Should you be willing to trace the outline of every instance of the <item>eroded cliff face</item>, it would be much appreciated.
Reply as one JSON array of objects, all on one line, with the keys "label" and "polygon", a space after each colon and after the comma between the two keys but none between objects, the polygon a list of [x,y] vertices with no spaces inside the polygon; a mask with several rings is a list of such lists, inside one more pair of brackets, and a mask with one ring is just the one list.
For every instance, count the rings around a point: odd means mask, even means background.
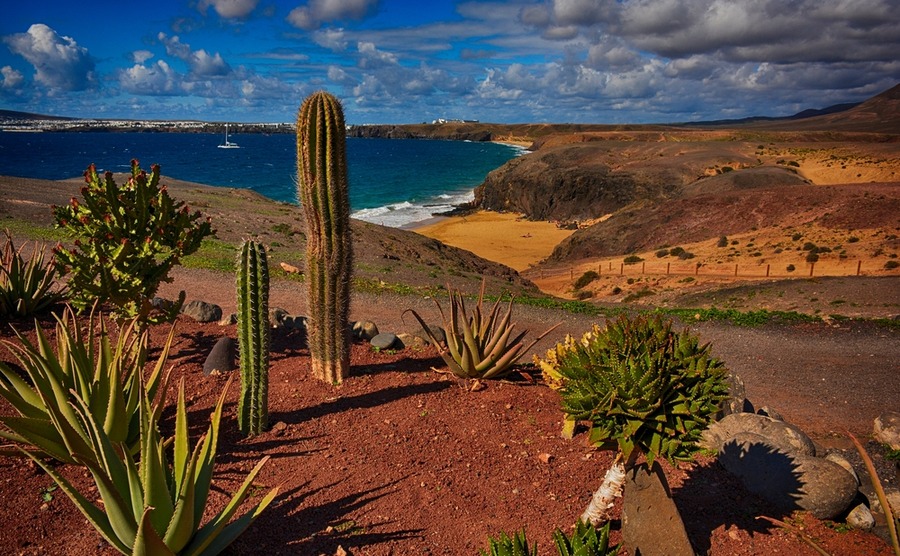
[{"label": "eroded cliff face", "polygon": [[647,142],[600,141],[548,147],[511,161],[488,175],[485,182],[475,190],[475,206],[488,210],[521,212],[533,220],[559,220],[563,221],[595,219],[614,212],[638,200],[660,201],[676,196],[682,187],[703,177],[706,168],[719,164],[734,164],[732,153],[700,156],[691,148],[682,144]]}]

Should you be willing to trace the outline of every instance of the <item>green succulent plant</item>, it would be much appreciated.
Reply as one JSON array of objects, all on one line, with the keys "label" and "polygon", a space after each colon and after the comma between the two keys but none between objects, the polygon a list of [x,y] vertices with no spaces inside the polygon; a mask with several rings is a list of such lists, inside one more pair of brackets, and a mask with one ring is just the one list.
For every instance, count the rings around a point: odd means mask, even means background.
[{"label": "green succulent plant", "polygon": [[515,323],[511,323],[512,309],[512,299],[502,317],[499,298],[489,312],[484,310],[485,283],[483,280],[477,303],[472,314],[468,316],[463,294],[448,287],[450,302],[449,315],[435,298],[435,303],[441,315],[446,341],[441,341],[415,310],[408,310],[419,322],[432,343],[438,348],[439,354],[453,373],[460,378],[471,379],[486,379],[501,378],[512,372],[512,366],[538,342],[558,326],[551,327],[526,346],[523,341],[526,330],[512,338]]},{"label": "green succulent plant", "polygon": [[46,309],[65,298],[63,289],[54,289],[56,274],[53,258],[45,262],[45,245],[34,248],[30,258],[26,261],[21,254],[21,248],[17,249],[9,231],[5,230],[6,240],[0,256],[0,317],[27,317]]},{"label": "green succulent plant", "polygon": [[[123,326],[115,344],[111,341],[103,314],[92,312],[85,337],[70,307],[61,318],[57,317],[55,333],[57,346],[56,351],[36,321],[37,338],[34,344],[16,329],[19,344],[3,341],[18,360],[27,377],[27,381],[12,369],[0,362],[0,394],[20,415],[0,417],[0,437],[14,442],[28,450],[67,463],[76,463],[78,453],[84,453],[90,433],[82,427],[71,405],[74,396],[83,399],[111,442],[120,443],[132,454],[140,449],[140,405],[144,396],[155,416],[162,410],[169,373],[164,368],[174,336],[173,327],[152,370],[142,382],[142,374],[148,358],[148,331],[139,331],[135,318]],[[19,451],[5,447],[0,452],[6,455],[18,455]]]},{"label": "green succulent plant", "polygon": [[553,532],[553,539],[558,552],[559,556],[614,556],[620,552],[621,544],[610,546],[609,537],[610,523],[606,523],[603,527],[597,529],[591,523],[579,520],[570,538],[564,532],[558,529]]},{"label": "green succulent plant", "polygon": [[728,394],[726,380],[727,370],[721,362],[711,356],[708,344],[700,346],[698,338],[686,332],[678,333],[673,330],[671,321],[663,321],[660,316],[630,318],[623,315],[606,326],[605,330],[585,337],[585,341],[571,344],[558,354],[558,371],[562,381],[561,393],[563,411],[572,419],[591,422],[590,441],[596,445],[616,444],[627,462],[633,461],[638,453],[645,454],[649,467],[659,457],[671,460],[689,459],[696,450],[701,433]]},{"label": "green succulent plant", "polygon": [[[196,251],[205,237],[213,233],[208,217],[205,221],[199,212],[191,213],[188,207],[170,196],[165,185],[160,186],[160,167],[153,164],[150,174],[140,168],[137,160],[131,160],[131,178],[125,184],[117,185],[111,172],[106,172],[102,181],[93,164],[84,172],[86,184],[81,190],[82,200],[72,198],[68,205],[53,207],[56,225],[75,239],[72,250],[59,244],[55,250],[57,268],[65,275],[69,275],[70,302],[80,311],[88,310],[98,300],[111,303],[120,318],[139,317],[142,323],[151,321],[151,301],[162,282],[170,281],[169,272],[184,257]],[[164,316],[160,320],[173,320],[184,297]]]},{"label": "green succulent plant", "polygon": [[[191,451],[189,445],[187,416],[182,382],[178,397],[174,438],[165,441],[158,432],[152,411],[144,397],[140,406],[141,446],[138,458],[120,451],[94,416],[88,403],[77,395],[71,408],[83,428],[89,432],[88,443],[76,458],[89,469],[102,502],[102,508],[95,505],[52,467],[33,454],[25,453],[49,474],[100,534],[116,549],[125,555],[168,556],[178,555],[208,556],[220,553],[249,526],[277,495],[278,488],[273,488],[253,507],[236,520],[232,519],[250,491],[253,481],[269,458],[264,458],[254,467],[226,506],[201,526],[210,492],[221,416],[227,384],[215,407],[207,433]],[[171,445],[172,457],[167,456]]]},{"label": "green succulent plant", "polygon": [[308,341],[313,376],[329,383],[341,383],[349,373],[350,361],[350,343],[348,322],[352,268],[352,246],[346,151],[346,132],[342,107],[337,98],[321,90],[304,99],[298,113],[297,126],[298,193],[306,218],[306,273],[308,284]]},{"label": "green succulent plant", "polygon": [[241,375],[241,390],[238,405],[238,427],[243,434],[252,436],[263,432],[268,426],[268,381],[270,334],[268,311],[269,277],[266,249],[256,241],[248,240],[242,243],[237,272],[237,325]]},{"label": "green succulent plant", "polygon": [[479,552],[480,556],[538,556],[537,543],[530,547],[524,530],[515,533],[512,537],[508,536],[506,532],[501,532],[499,538],[489,537],[489,547],[487,551],[481,550]]}]

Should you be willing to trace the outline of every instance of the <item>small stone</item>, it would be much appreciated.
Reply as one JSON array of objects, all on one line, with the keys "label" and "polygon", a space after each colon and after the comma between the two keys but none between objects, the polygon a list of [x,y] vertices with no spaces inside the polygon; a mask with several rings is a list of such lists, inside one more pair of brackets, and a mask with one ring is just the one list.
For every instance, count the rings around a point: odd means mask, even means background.
[{"label": "small stone", "polygon": [[283,271],[289,274],[301,274],[301,270],[297,267],[281,261],[279,265]]},{"label": "small stone", "polygon": [[368,321],[357,321],[352,324],[352,334],[355,339],[366,340],[371,340],[380,334],[377,326],[374,322]]},{"label": "small stone", "polygon": [[282,321],[289,313],[288,311],[282,308],[278,307],[272,307],[269,312],[269,319],[272,326],[277,328],[277,327],[281,326]]},{"label": "small stone", "polygon": [[551,454],[547,453],[542,453],[537,456],[539,461],[545,464],[549,464],[553,457]]},{"label": "small stone", "polygon": [[231,313],[223,318],[218,322],[219,325],[224,326],[232,325],[237,323],[237,317],[235,313]]},{"label": "small stone", "polygon": [[286,423],[280,421],[276,423],[270,428],[272,432],[275,436],[279,436],[283,435],[287,428]]},{"label": "small stone", "polygon": [[892,450],[900,450],[900,412],[892,411],[886,411],[876,418],[874,422],[873,433],[874,439],[890,446]]},{"label": "small stone", "polygon": [[415,350],[422,350],[428,345],[428,341],[418,336],[405,333],[401,333],[396,335],[403,348],[407,348]]},{"label": "small stone", "polygon": [[861,503],[852,509],[847,516],[846,523],[855,529],[866,531],[873,529],[875,525],[875,520],[873,514],[866,505]]}]

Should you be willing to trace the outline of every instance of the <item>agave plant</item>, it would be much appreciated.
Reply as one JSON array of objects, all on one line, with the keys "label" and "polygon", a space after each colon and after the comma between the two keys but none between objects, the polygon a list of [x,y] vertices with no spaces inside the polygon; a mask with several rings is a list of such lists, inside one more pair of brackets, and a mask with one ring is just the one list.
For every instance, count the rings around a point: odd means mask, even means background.
[{"label": "agave plant", "polygon": [[505,532],[501,532],[499,538],[489,537],[489,546],[488,551],[480,550],[479,552],[480,556],[537,556],[537,543],[529,548],[528,541],[524,530],[521,531],[514,533],[513,537],[508,536]]},{"label": "agave plant", "polygon": [[[124,325],[113,347],[102,313],[92,312],[86,338],[79,328],[71,308],[67,308],[62,318],[57,317],[56,332],[57,344],[56,353],[39,325],[35,324],[37,332],[36,345],[16,330],[19,343],[4,342],[15,355],[27,375],[28,381],[0,362],[0,394],[20,415],[0,417],[0,437],[14,442],[33,452],[67,463],[76,463],[76,453],[82,453],[88,442],[89,432],[82,427],[70,404],[74,395],[85,401],[94,417],[112,442],[120,443],[132,454],[140,449],[140,405],[142,396],[147,396],[154,415],[158,416],[164,404],[166,386],[171,369],[163,371],[175,333],[172,329],[156,363],[142,386],[142,375],[148,356],[148,330],[138,332],[136,318]],[[19,450],[0,449],[4,455],[19,455]]]},{"label": "agave plant", "polygon": [[21,248],[16,248],[9,230],[5,230],[6,240],[0,256],[0,316],[7,317],[14,316],[23,317],[35,314],[62,300],[64,296],[63,290],[53,290],[56,274],[53,258],[45,263],[45,246],[36,247],[32,252],[30,259],[26,260],[22,257]]},{"label": "agave plant", "polygon": [[490,311],[485,312],[483,305],[486,282],[482,281],[480,293],[473,314],[467,317],[465,301],[461,292],[448,288],[450,300],[449,316],[445,313],[439,302],[434,300],[442,319],[447,342],[441,342],[418,313],[413,310],[408,310],[419,322],[431,341],[439,349],[439,354],[453,373],[460,378],[485,379],[500,378],[510,373],[514,364],[540,340],[559,325],[551,327],[526,346],[522,341],[527,332],[526,330],[511,338],[516,323],[511,323],[512,299],[502,317],[499,298]]},{"label": "agave plant", "polygon": [[[185,407],[183,381],[179,389],[174,437],[167,441],[161,437],[146,399],[141,397],[140,414],[141,438],[139,460],[127,452],[123,453],[106,433],[87,402],[76,395],[72,408],[83,428],[90,433],[85,452],[75,457],[90,470],[103,503],[99,508],[38,456],[25,452],[50,475],[101,535],[115,548],[125,555],[169,556],[174,555],[205,556],[218,554],[243,532],[271,502],[277,494],[278,488],[273,488],[251,509],[232,522],[232,518],[248,495],[254,480],[269,458],[264,458],[254,467],[226,506],[216,515],[201,526],[210,490],[221,414],[230,379],[215,407],[207,433],[193,449],[189,448],[187,413]],[[167,446],[171,443],[173,456],[170,462]]]}]

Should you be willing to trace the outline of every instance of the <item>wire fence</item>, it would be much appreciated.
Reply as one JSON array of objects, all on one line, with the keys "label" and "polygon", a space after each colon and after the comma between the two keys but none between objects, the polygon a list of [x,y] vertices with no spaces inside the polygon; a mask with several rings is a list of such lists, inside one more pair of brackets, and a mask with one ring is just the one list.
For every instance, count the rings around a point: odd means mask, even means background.
[{"label": "wire fence", "polygon": [[862,259],[855,261],[839,261],[788,263],[764,263],[752,264],[669,262],[644,261],[633,263],[607,261],[592,265],[571,265],[555,267],[542,267],[537,274],[540,279],[552,278],[567,274],[573,280],[585,273],[592,270],[601,276],[683,276],[756,279],[765,278],[844,276],[863,276],[885,268],[869,261],[864,267]]}]

